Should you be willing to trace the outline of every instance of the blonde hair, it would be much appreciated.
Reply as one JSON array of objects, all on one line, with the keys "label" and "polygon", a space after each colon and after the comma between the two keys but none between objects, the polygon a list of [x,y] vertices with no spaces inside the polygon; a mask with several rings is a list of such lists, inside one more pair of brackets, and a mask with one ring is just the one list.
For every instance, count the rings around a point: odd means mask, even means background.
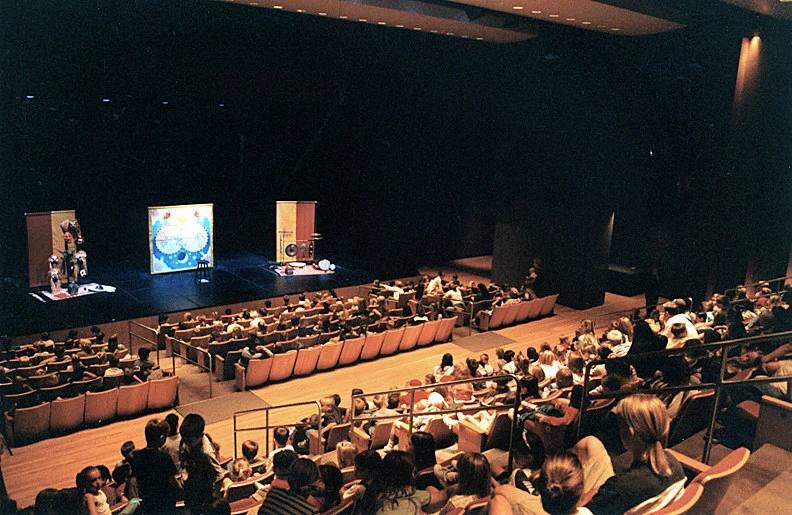
[{"label": "blonde hair", "polygon": [[669,477],[673,474],[663,447],[668,435],[670,423],[666,407],[659,398],[645,394],[635,394],[621,400],[614,410],[620,421],[633,431],[633,437],[638,439],[649,448],[649,460],[653,471],[660,476]]},{"label": "blonde hair", "polygon": [[345,468],[355,465],[356,449],[354,445],[349,441],[342,441],[337,444],[336,449],[336,455],[339,468]]},{"label": "blonde hair", "polygon": [[246,480],[252,476],[252,470],[248,461],[244,458],[238,458],[233,462],[232,467],[230,473],[230,477],[234,482]]},{"label": "blonde hair", "polygon": [[575,513],[577,503],[583,493],[584,483],[584,476],[583,469],[579,460],[574,454],[567,453],[548,457],[541,469],[539,487],[543,509],[552,515],[564,515]]},{"label": "blonde hair", "polygon": [[556,356],[552,351],[547,350],[540,353],[539,358],[539,363],[546,365],[552,365],[555,360]]}]

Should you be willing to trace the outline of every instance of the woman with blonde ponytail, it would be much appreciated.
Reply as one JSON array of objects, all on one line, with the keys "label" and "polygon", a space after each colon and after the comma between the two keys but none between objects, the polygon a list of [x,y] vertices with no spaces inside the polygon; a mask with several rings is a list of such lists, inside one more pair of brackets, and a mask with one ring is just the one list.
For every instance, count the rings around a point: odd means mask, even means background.
[{"label": "woman with blonde ponytail", "polygon": [[542,468],[538,482],[538,489],[541,497],[543,509],[550,515],[591,515],[589,509],[576,507],[583,493],[584,485],[584,473],[583,468],[577,456],[571,452],[550,457],[545,462]]},{"label": "woman with blonde ponytail", "polygon": [[623,445],[632,454],[632,462],[626,470],[617,472],[615,476],[605,482],[591,501],[586,506],[594,513],[625,513],[637,506],[649,502],[658,508],[670,502],[684,486],[685,476],[680,464],[673,456],[666,452],[663,446],[667,438],[669,429],[669,419],[666,408],[662,401],[656,397],[643,394],[635,394],[621,400],[614,411],[619,419],[619,430]]}]

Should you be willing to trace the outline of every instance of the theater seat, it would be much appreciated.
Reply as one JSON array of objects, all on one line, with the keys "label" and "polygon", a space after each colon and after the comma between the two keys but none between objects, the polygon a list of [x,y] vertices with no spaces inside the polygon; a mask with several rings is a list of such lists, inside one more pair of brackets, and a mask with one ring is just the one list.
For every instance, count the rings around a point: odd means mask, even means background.
[{"label": "theater seat", "polygon": [[49,429],[50,421],[51,407],[50,403],[43,403],[36,406],[25,408],[18,408],[14,410],[12,414],[5,414],[6,432],[9,441],[9,445],[16,446],[25,443],[30,443],[46,437]]},{"label": "theater seat", "polygon": [[179,382],[177,376],[168,377],[168,378],[149,380],[149,389],[147,407],[148,411],[153,411],[160,410],[172,407],[177,404],[178,396],[178,386]]}]

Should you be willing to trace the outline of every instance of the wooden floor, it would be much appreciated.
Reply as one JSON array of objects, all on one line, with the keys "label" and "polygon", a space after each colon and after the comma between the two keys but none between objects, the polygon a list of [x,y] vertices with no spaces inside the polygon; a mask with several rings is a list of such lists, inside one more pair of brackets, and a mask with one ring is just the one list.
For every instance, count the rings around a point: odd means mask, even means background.
[{"label": "wooden floor", "polygon": [[[86,465],[104,464],[111,468],[120,458],[119,449],[124,441],[133,440],[139,448],[145,445],[143,430],[151,415],[133,420],[123,421],[14,449],[14,456],[6,454],[2,457],[2,469],[10,496],[22,507],[33,504],[37,493],[44,488],[62,488],[74,486],[75,475]],[[473,354],[452,342],[415,350],[410,352],[257,389],[253,392],[272,406],[296,402],[315,400],[325,395],[337,393],[344,397],[343,405],[348,407],[351,388],[358,387],[367,392],[383,391],[395,386],[403,386],[410,378],[422,378],[438,363],[444,353],[451,352],[457,362]],[[629,298],[606,293],[605,305],[580,312],[558,305],[552,317],[500,330],[494,332],[516,341],[504,347],[524,351],[528,346],[537,347],[545,341],[555,345],[560,334],[572,334],[582,318],[592,318],[600,314],[643,306],[643,296]],[[234,439],[232,419],[208,425],[207,431],[221,446],[221,455],[233,456]],[[270,415],[270,424],[291,423],[311,413],[304,409],[295,408],[275,411]],[[245,426],[264,425],[264,417],[260,415],[244,420]],[[247,438],[259,441],[263,447],[264,434],[254,432],[240,437],[240,442]],[[467,336],[467,328],[457,328],[455,339]],[[493,348],[485,350],[493,357]],[[163,418],[166,413],[156,415]]]}]

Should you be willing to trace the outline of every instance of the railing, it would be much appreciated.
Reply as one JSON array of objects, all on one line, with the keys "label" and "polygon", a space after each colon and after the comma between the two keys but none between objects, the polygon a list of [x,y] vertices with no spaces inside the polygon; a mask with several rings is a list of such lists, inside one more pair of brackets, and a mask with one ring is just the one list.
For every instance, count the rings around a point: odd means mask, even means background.
[{"label": "railing", "polygon": [[[664,303],[659,303],[657,304],[644,306],[637,308],[632,308],[606,313],[596,316],[593,321],[593,327],[596,328],[604,327],[613,321],[625,316],[632,320],[632,313],[643,311],[648,314],[651,310],[656,309],[662,313],[663,311],[662,307]],[[685,299],[688,307],[692,307],[694,299],[690,298]]]},{"label": "railing", "polygon": [[[782,292],[787,281],[788,280],[792,279],[792,276],[785,276],[783,277],[779,277],[767,280],[763,280],[744,286],[749,294],[755,292],[756,287],[762,284],[768,284],[773,293],[778,293]],[[723,294],[736,291],[741,287],[736,287],[725,290]]]},{"label": "railing", "polygon": [[[158,341],[156,340],[157,336],[157,330],[140,323],[133,320],[129,320],[128,328],[129,340],[129,350],[130,354],[134,354],[133,349],[133,340],[136,338],[154,346],[152,347],[157,350],[156,354],[157,364],[158,368],[160,366],[159,345]],[[138,334],[133,331],[133,328],[137,328],[142,329],[154,337],[154,340],[150,339],[142,334]]]},{"label": "railing", "polygon": [[[455,385],[468,384],[485,381],[485,378],[472,378],[460,380],[402,388],[385,391],[354,395],[351,396],[351,406],[352,414],[350,420],[352,428],[356,422],[364,422],[408,418],[408,437],[412,435],[414,419],[416,415],[414,411],[415,407],[415,391],[430,390],[441,386],[449,388]],[[397,415],[379,416],[370,415],[359,417],[354,416],[354,403],[355,399],[380,395],[388,395],[393,393],[410,394],[410,399],[408,411]],[[509,439],[509,468],[512,464],[512,454],[513,436],[517,428],[518,419],[517,415],[521,401],[520,383],[516,375],[511,374],[498,376],[498,379],[514,381],[516,385],[514,405],[484,405],[480,403],[478,405],[462,408],[417,413],[417,416],[443,416],[448,414],[467,413],[474,413],[482,411],[512,411],[512,421]]]},{"label": "railing", "polygon": [[[233,418],[234,444],[234,457],[236,460],[238,447],[238,433],[253,431],[260,431],[264,430],[268,433],[265,439],[265,456],[269,456],[270,448],[270,410],[298,407],[301,406],[316,406],[317,412],[320,440],[321,443],[321,405],[319,401],[306,401],[295,403],[259,408],[237,412],[234,413]],[[246,427],[240,428],[238,424],[238,418],[247,415],[264,411],[265,415],[265,426]],[[298,424],[278,424],[288,427],[296,426]]]},{"label": "railing", "polygon": [[[204,349],[197,347],[191,347],[188,343],[171,336],[166,336],[166,347],[170,347],[172,362],[172,372],[175,377],[177,375],[176,360],[177,357],[188,363],[193,364],[206,371],[208,378],[209,399],[213,397],[212,385],[213,381],[213,376],[211,368],[212,364],[212,355],[210,354]],[[187,346],[197,350],[195,352],[206,354],[209,365],[205,366],[198,362],[189,358],[190,356],[182,355],[173,344],[174,341],[178,341]]]},{"label": "railing", "polygon": [[[715,399],[705,438],[705,444],[702,461],[707,464],[709,460],[713,436],[723,389],[750,384],[760,384],[781,382],[785,380],[789,383],[788,394],[792,393],[792,376],[782,376],[759,378],[726,380],[725,376],[728,359],[728,349],[738,346],[772,342],[776,340],[784,342],[792,340],[792,331],[776,334],[751,337],[664,351],[652,352],[605,360],[597,360],[588,363],[584,371],[584,378],[582,404],[577,430],[577,439],[580,440],[587,407],[590,400],[595,399],[623,398],[636,393],[655,393],[676,392],[692,390],[708,390],[713,389],[715,393]],[[720,358],[720,369],[715,381],[691,385],[623,391],[591,396],[589,392],[591,379],[590,374],[593,367],[607,362],[620,361],[631,363],[637,360],[655,359],[673,356],[714,352]]]}]

